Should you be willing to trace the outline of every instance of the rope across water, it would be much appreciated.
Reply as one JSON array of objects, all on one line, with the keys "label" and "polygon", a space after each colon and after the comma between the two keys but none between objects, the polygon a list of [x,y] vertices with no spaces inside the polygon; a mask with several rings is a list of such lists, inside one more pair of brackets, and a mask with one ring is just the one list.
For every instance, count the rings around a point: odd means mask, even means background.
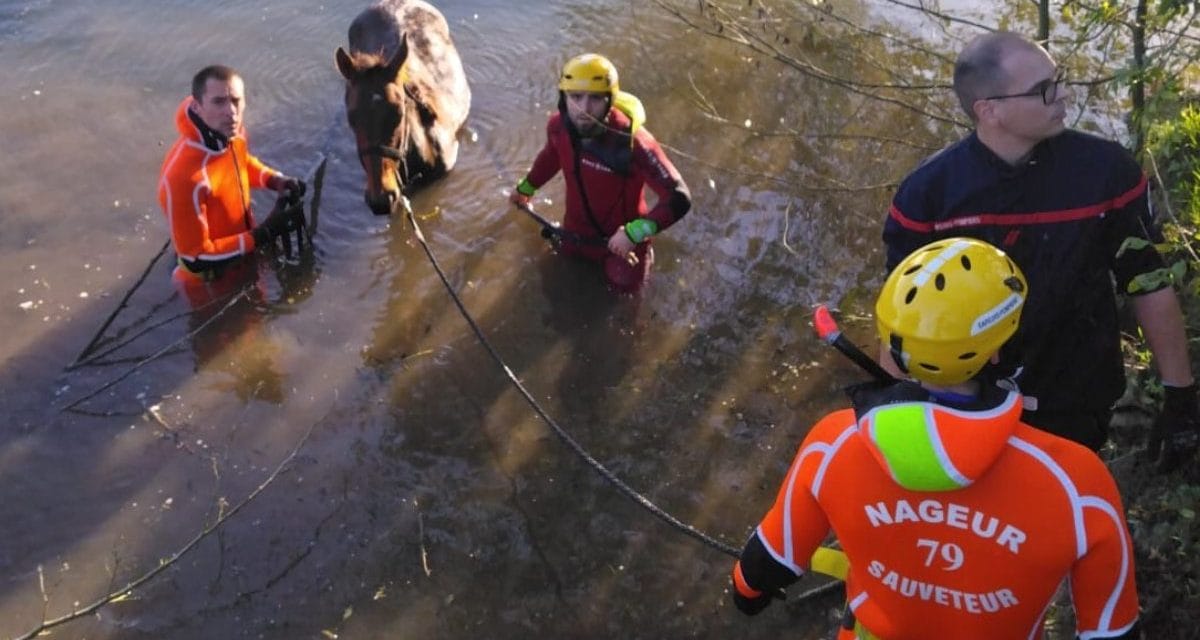
[{"label": "rope across water", "polygon": [[492,345],[468,311],[455,291],[425,238],[407,197],[401,195],[400,204],[414,230],[414,234],[454,303],[480,342],[503,371],[508,379],[537,414],[565,444],[622,493],[661,519],[688,535],[721,552],[735,558],[740,557],[740,550],[726,543],[722,542],[679,520],[630,487],[593,457],[552,418],[522,384]]}]

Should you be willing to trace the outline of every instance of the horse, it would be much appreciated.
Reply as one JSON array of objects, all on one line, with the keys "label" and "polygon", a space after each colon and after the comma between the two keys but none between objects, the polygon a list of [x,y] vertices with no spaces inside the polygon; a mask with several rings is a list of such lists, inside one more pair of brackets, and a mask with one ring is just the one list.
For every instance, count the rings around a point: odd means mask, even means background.
[{"label": "horse", "polygon": [[339,46],[334,54],[337,68],[346,81],[345,104],[348,123],[355,135],[358,156],[366,174],[365,202],[375,215],[390,215],[404,192],[440,177],[455,166],[459,144],[456,136],[464,124],[470,108],[471,94],[459,55],[451,39],[446,19],[435,7],[421,0],[381,0],[363,10],[352,22],[348,30],[349,52]]}]

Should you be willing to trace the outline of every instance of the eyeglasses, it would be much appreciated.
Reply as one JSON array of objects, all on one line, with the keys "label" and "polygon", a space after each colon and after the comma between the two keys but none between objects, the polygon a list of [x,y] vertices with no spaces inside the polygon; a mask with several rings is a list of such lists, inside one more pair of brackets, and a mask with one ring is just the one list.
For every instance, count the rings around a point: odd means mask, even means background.
[{"label": "eyeglasses", "polygon": [[1054,79],[1046,79],[1036,84],[1033,88],[1028,91],[1021,93],[1005,95],[999,95],[982,98],[985,100],[999,100],[1011,98],[1028,97],[1040,96],[1044,105],[1050,105],[1057,99],[1058,95],[1059,87],[1065,83],[1065,72],[1059,71]]}]

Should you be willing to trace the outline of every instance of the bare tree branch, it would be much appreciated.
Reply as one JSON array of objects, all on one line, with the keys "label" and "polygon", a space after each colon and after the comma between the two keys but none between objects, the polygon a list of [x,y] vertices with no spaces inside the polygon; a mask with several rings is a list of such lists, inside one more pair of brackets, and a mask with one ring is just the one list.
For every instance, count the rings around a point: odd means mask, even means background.
[{"label": "bare tree branch", "polygon": [[920,106],[895,98],[865,90],[871,88],[882,88],[837,77],[814,64],[783,51],[777,46],[746,28],[721,8],[709,3],[704,6],[719,14],[718,23],[722,28],[716,29],[699,23],[674,6],[662,0],[652,0],[656,5],[685,24],[705,34],[737,44],[792,68],[806,76],[831,85],[840,87],[851,93],[873,100],[893,105],[936,121],[964,128],[967,124],[960,119],[933,112]]},{"label": "bare tree branch", "polygon": [[169,352],[184,341],[193,338],[209,325],[229,310],[234,304],[247,295],[250,285],[242,289],[228,301],[222,309],[184,336],[166,346],[140,361],[128,370],[96,389],[66,405],[59,411],[67,411],[72,409],[112,387],[131,375],[143,366]]},{"label": "bare tree branch", "polygon": [[[157,566],[127,584],[122,588],[111,592],[81,609],[74,610],[70,613],[51,620],[43,620],[39,625],[13,640],[30,640],[50,629],[91,614],[108,604],[127,595],[135,589],[145,584],[174,564],[225,523],[261,494],[287,468],[310,437],[318,423],[314,422],[306,431],[290,452],[280,463],[271,474],[241,501],[226,512],[222,512],[216,521],[206,527],[182,547],[167,558],[160,561]],[[39,583],[42,589],[43,600],[48,603],[41,572],[39,565]]]},{"label": "bare tree branch", "polygon": [[914,10],[930,16],[935,17],[944,22],[961,24],[977,28],[988,31],[995,31],[996,27],[983,24],[954,16],[926,7],[923,0],[919,0],[919,4],[913,4],[899,0],[884,0],[895,5]]}]

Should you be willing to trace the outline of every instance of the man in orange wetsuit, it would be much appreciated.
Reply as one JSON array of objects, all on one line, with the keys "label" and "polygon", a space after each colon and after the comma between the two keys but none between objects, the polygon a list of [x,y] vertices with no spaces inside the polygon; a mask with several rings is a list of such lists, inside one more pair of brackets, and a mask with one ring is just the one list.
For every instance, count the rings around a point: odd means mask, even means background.
[{"label": "man in orange wetsuit", "polygon": [[[683,217],[691,207],[690,191],[681,176],[649,131],[641,126],[646,114],[637,98],[619,90],[617,69],[606,57],[586,53],[565,63],[559,82],[559,113],[550,117],[547,126],[547,140],[526,177],[514,189],[509,199],[518,206],[527,206],[535,192],[561,170],[565,179],[566,203],[560,239],[562,253],[602,263],[609,285],[621,292],[637,291],[647,279],[653,260],[651,238]],[[655,206],[649,209],[643,194],[647,185],[658,196]]]},{"label": "man in orange wetsuit", "polygon": [[[271,244],[274,239],[303,225],[303,218],[297,205],[305,187],[303,182],[268,167],[248,151],[242,119],[245,105],[244,82],[233,68],[215,65],[202,69],[193,77],[192,92],[177,108],[175,120],[180,136],[164,157],[157,195],[170,227],[171,240],[179,261],[172,277],[194,305],[209,301],[214,288],[229,288],[246,280],[229,271],[247,271],[246,278],[254,273],[253,261],[243,260],[257,248]],[[259,226],[251,210],[250,188],[268,188],[280,194],[274,210]]]},{"label": "man in orange wetsuit", "polygon": [[1015,331],[1027,294],[1025,277],[1003,252],[977,239],[951,238],[922,246],[899,263],[885,282],[875,309],[880,337],[915,380],[867,383],[850,389],[853,408],[832,413],[817,423],[804,439],[773,505],[750,538],[733,570],[734,602],[744,613],[758,614],[776,592],[809,570],[809,557],[832,530],[850,561],[846,583],[847,613],[839,639],[911,640],[932,638],[1009,639],[1039,638],[1046,611],[1063,581],[1068,579],[1080,638],[1135,638],[1138,609],[1131,540],[1117,486],[1102,461],[1087,447],[1021,423],[1022,394],[979,373]]}]

